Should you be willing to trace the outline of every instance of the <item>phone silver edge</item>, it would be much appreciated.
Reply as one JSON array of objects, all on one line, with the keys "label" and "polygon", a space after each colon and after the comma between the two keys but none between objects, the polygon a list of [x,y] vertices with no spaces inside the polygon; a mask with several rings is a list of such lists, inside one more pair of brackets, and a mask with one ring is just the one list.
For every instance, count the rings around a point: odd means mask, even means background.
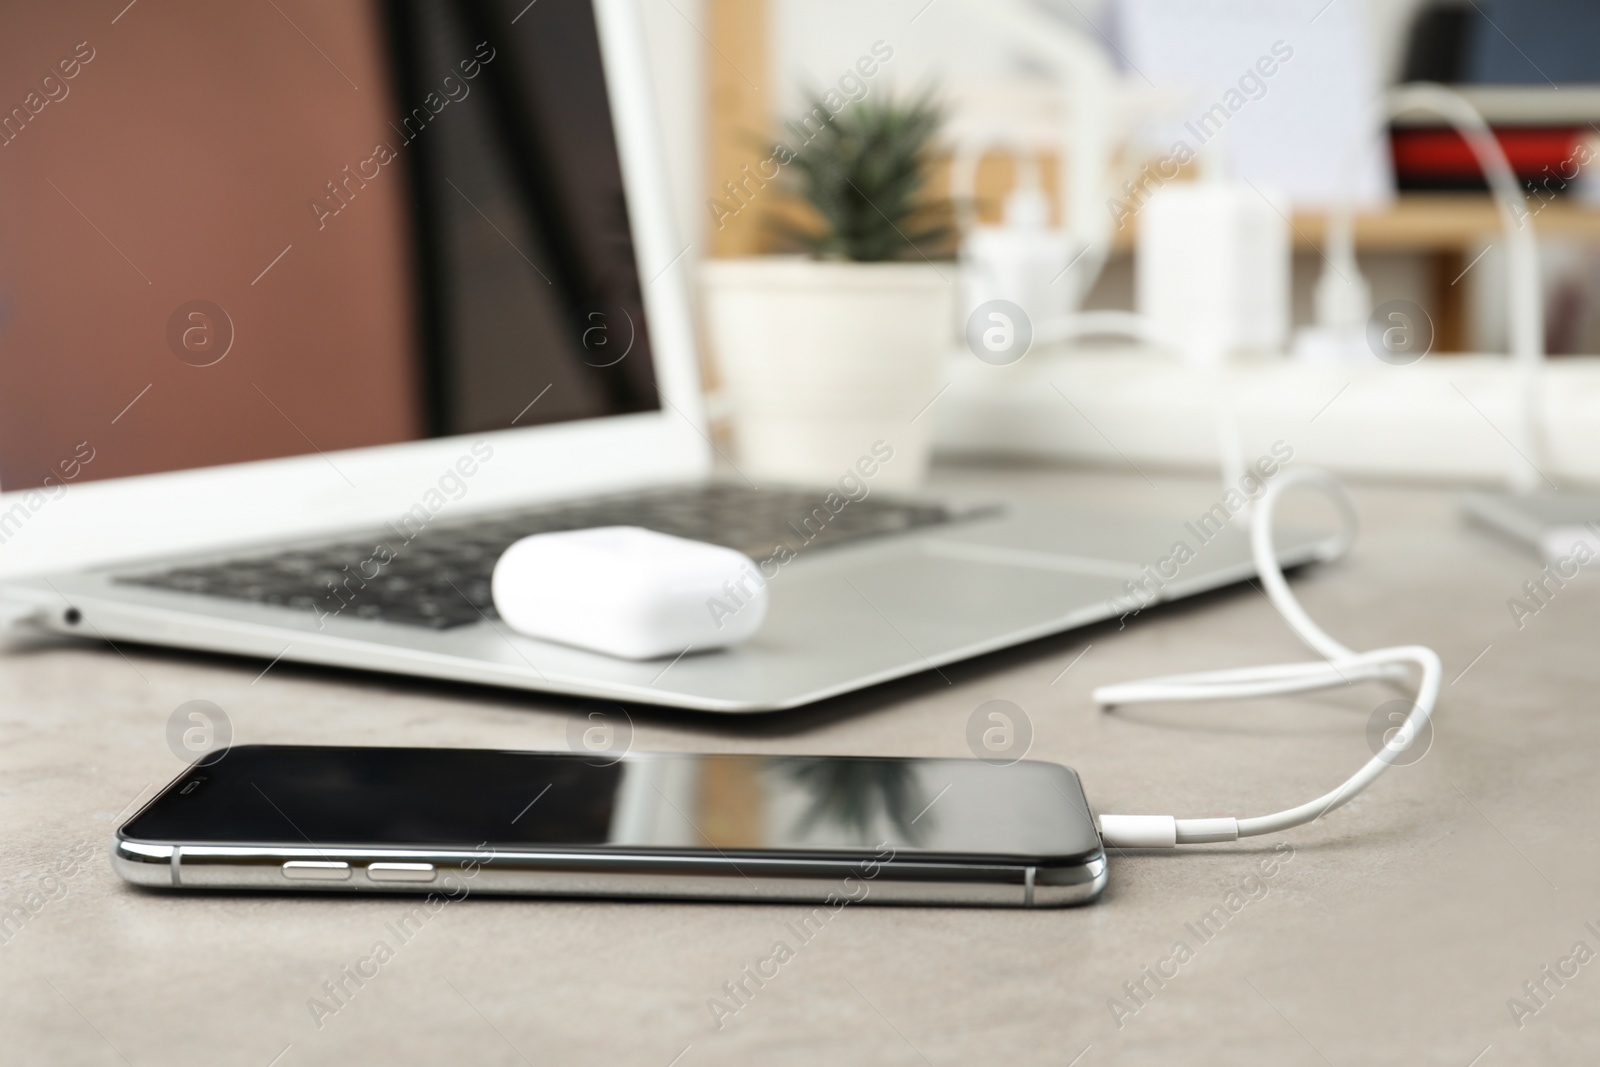
[{"label": "phone silver edge", "polygon": [[814,903],[838,907],[846,903],[1059,907],[1093,902],[1107,883],[1107,866],[1103,849],[1070,861],[995,863],[951,862],[863,852],[859,858],[778,852],[734,859],[720,853],[586,852],[572,851],[409,849],[353,847],[299,848],[277,846],[158,843],[125,838],[119,829],[111,850],[112,867],[127,882],[153,888],[280,890],[426,894],[452,901],[474,894]]}]

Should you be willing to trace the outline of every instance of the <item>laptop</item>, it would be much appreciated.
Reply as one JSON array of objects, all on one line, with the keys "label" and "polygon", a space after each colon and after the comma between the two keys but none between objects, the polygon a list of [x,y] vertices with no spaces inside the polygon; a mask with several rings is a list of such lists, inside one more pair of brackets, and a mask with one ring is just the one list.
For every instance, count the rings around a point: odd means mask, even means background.
[{"label": "laptop", "polygon": [[1584,562],[1585,549],[1590,556],[1600,553],[1600,495],[1578,492],[1480,492],[1467,493],[1463,500],[1463,511],[1468,518],[1516,543],[1532,549],[1548,564],[1560,564],[1559,571],[1566,571]]},{"label": "laptop", "polygon": [[[161,25],[162,9],[124,12],[119,92],[141,109],[140,62],[158,83],[168,59],[213,90],[183,95],[195,124],[234,114],[260,167],[258,199],[196,179],[193,233],[157,229],[159,183],[190,172],[133,154],[100,186],[62,161],[86,141],[119,137],[118,99],[91,84],[112,61],[77,58],[76,99],[50,105],[8,150],[8,202],[38,205],[37,268],[5,304],[0,403],[0,601],[9,620],[116,646],[144,644],[322,665],[715,712],[760,712],[802,705],[1249,578],[1247,539],[1222,509],[1161,522],[1021,503],[903,498],[863,484],[841,507],[832,487],[757,485],[721,464],[702,404],[683,239],[674,235],[640,18],[631,0],[551,0],[453,5],[397,0],[376,17],[351,4],[291,33],[268,8]],[[636,663],[515,634],[495,614],[488,581],[498,554],[520,536],[621,523],[737,547],[770,572],[770,615],[743,646]],[[1286,564],[1318,559],[1323,543],[1297,536],[1282,549]],[[159,145],[172,110],[144,110],[140,136]],[[113,331],[117,358],[100,365],[88,332]],[[230,226],[240,261],[223,271],[220,231]],[[248,49],[284,49],[282,61],[246,63]],[[26,252],[31,214],[7,232]],[[183,168],[213,166],[215,152],[184,156]],[[59,302],[72,284],[92,303]],[[202,31],[232,36],[196,49]],[[236,99],[227,79],[248,66]],[[1177,541],[1194,550],[1172,563]]]}]

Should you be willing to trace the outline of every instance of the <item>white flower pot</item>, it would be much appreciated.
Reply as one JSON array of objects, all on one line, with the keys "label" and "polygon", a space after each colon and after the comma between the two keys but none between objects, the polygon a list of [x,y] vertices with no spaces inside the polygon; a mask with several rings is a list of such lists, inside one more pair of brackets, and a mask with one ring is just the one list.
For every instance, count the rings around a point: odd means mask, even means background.
[{"label": "white flower pot", "polygon": [[922,480],[928,464],[933,416],[927,409],[942,387],[951,339],[955,270],[948,265],[814,261],[796,256],[709,260],[701,266],[705,314],[712,348],[731,407],[739,468],[750,479],[805,484],[832,484],[884,441],[893,457],[879,466],[873,483],[890,487],[912,487]]}]

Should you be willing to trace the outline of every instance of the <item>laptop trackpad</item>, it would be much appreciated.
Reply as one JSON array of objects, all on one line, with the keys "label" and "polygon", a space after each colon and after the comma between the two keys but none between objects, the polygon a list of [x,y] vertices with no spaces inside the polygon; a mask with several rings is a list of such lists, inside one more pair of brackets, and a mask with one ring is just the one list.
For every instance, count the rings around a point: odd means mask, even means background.
[{"label": "laptop trackpad", "polygon": [[[1011,508],[1003,520],[951,526],[924,541],[927,552],[954,558],[1104,575],[1122,579],[1135,578],[1147,566],[1155,567],[1166,558],[1182,558],[1185,573],[1246,566],[1251,559],[1248,535],[1242,527],[1227,520],[1226,513],[1201,515],[1190,521],[1107,515],[1035,506]],[[1280,536],[1280,545],[1290,540]]]},{"label": "laptop trackpad", "polygon": [[905,553],[844,567],[794,575],[796,582],[774,581],[769,620],[751,644],[785,650],[817,649],[831,658],[841,656],[863,668],[906,659],[1001,647],[1033,632],[1038,635],[1107,617],[1126,577],[1022,562],[964,558],[928,543]]}]

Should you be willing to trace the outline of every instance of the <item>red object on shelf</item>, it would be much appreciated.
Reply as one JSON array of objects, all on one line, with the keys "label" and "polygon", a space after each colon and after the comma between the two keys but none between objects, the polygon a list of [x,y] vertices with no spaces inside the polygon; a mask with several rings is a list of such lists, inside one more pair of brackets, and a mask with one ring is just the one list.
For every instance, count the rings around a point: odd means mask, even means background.
[{"label": "red object on shelf", "polygon": [[[1453,129],[1429,127],[1404,127],[1391,130],[1391,145],[1397,178],[1481,180],[1481,169],[1466,140]],[[1582,126],[1500,128],[1493,131],[1517,176],[1524,179],[1554,178],[1564,181],[1574,178],[1586,153],[1580,152],[1588,128]]]}]

